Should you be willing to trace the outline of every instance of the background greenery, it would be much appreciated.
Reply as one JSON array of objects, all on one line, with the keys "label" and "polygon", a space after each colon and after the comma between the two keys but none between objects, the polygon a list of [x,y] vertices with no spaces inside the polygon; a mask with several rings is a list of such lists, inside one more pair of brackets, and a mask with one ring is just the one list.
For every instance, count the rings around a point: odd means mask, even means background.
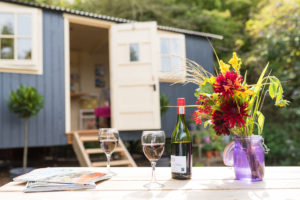
[{"label": "background greenery", "polygon": [[42,3],[60,6],[124,18],[142,21],[154,20],[163,25],[195,30],[203,32],[208,32],[225,36],[223,40],[214,40],[213,44],[216,49],[218,54],[223,60],[227,61],[231,55],[232,51],[236,51],[242,58],[248,72],[248,80],[255,82],[258,76],[257,75],[269,61],[273,74],[283,81],[283,85],[285,89],[285,97],[292,102],[289,107],[280,110],[275,108],[266,102],[263,111],[266,117],[266,125],[264,131],[265,142],[271,149],[267,158],[267,164],[282,165],[300,165],[300,123],[299,118],[300,112],[299,101],[300,95],[299,91],[300,83],[300,50],[299,46],[300,34],[300,0],[184,0],[76,0],[72,1],[60,0],[28,0]]}]

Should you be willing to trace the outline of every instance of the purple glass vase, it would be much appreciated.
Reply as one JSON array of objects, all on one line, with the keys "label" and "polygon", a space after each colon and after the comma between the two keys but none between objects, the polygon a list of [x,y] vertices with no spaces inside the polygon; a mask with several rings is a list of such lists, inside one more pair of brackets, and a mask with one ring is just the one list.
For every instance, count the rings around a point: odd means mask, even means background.
[{"label": "purple glass vase", "polygon": [[236,179],[240,180],[259,181],[263,180],[265,163],[264,154],[263,141],[261,136],[256,135],[254,136],[235,136],[235,143],[233,155],[233,163]]}]

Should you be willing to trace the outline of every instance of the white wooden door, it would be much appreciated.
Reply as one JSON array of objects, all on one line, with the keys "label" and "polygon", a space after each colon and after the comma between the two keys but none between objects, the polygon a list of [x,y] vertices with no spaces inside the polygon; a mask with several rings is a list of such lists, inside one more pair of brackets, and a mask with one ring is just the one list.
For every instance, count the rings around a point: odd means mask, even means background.
[{"label": "white wooden door", "polygon": [[113,24],[110,30],[110,77],[111,99],[112,127],[117,128],[120,130],[134,130],[157,129],[161,129],[160,114],[159,87],[158,74],[158,64],[159,58],[157,42],[157,26],[156,22],[136,22],[138,23],[122,24]]}]

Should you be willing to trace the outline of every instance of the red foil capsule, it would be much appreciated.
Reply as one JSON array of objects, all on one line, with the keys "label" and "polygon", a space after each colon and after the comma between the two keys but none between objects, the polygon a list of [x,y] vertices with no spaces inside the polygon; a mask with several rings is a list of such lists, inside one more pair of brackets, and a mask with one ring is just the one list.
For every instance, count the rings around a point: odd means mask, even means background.
[{"label": "red foil capsule", "polygon": [[185,114],[185,98],[177,98],[177,114]]}]

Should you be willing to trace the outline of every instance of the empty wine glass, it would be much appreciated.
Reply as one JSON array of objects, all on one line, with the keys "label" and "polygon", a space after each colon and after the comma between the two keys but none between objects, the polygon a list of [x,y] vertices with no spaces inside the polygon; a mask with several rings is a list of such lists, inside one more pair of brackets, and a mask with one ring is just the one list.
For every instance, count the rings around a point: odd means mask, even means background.
[{"label": "empty wine glass", "polygon": [[106,155],[107,159],[107,174],[113,176],[117,174],[115,173],[110,170],[110,161],[111,155],[118,144],[119,138],[119,134],[117,129],[111,128],[100,128],[98,134],[98,138],[100,145],[101,149],[103,150]]},{"label": "empty wine glass", "polygon": [[163,184],[157,182],[156,179],[155,174],[155,170],[156,162],[160,159],[162,154],[163,154],[165,143],[165,135],[164,131],[143,131],[143,133],[141,139],[144,153],[147,158],[151,163],[152,169],[152,177],[151,182],[147,183],[144,187],[149,188],[160,188],[164,186]]}]

